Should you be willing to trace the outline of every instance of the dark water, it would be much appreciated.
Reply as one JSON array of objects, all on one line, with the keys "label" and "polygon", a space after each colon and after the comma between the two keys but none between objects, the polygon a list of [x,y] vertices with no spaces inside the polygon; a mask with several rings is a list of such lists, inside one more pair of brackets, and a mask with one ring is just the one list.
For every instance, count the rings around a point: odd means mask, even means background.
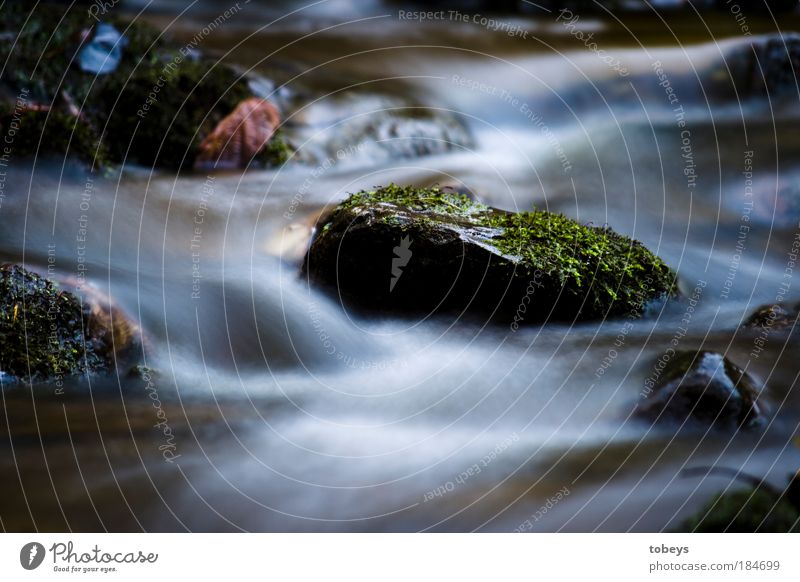
[{"label": "dark water", "polygon": [[[754,358],[754,335],[737,329],[745,316],[764,303],[799,299],[800,274],[791,268],[799,221],[797,95],[776,99],[736,94],[721,75],[734,52],[749,42],[731,16],[633,17],[625,24],[582,17],[580,30],[594,32],[605,61],[553,17],[498,17],[526,32],[526,39],[451,20],[421,23],[399,20],[394,6],[325,2],[270,25],[283,9],[255,4],[204,41],[201,50],[261,72],[276,82],[286,110],[286,130],[299,147],[299,161],[277,170],[192,177],[128,167],[117,176],[97,177],[72,162],[16,160],[9,169],[0,215],[0,259],[44,268],[52,244],[58,271],[65,276],[77,274],[79,250],[92,284],[109,295],[146,330],[146,364],[160,371],[151,383],[125,376],[74,382],[79,396],[38,401],[35,417],[23,403],[6,408],[29,426],[2,461],[8,491],[0,501],[4,527],[9,529],[286,530],[432,530],[651,531],[674,527],[730,481],[680,477],[681,468],[712,465],[741,468],[780,484],[800,460],[793,444],[800,404],[794,386],[800,367],[795,342],[777,332]],[[640,240],[678,271],[686,297],[643,319],[508,328],[471,322],[364,318],[344,311],[299,278],[297,262],[318,211],[354,191],[390,182],[461,185],[488,204],[510,209],[548,208],[587,223],[602,224]],[[630,418],[656,360],[677,336],[680,348],[719,350],[764,382],[773,412],[764,430],[736,434],[656,428]],[[452,125],[452,134],[428,136],[430,156],[402,156],[411,141],[399,135],[364,135],[363,127],[388,115],[406,116],[421,109]],[[225,7],[203,2],[178,19],[179,3],[163,3],[147,17],[179,38],[189,39]],[[148,398],[155,391],[174,437],[174,462],[164,462],[165,436]],[[775,25],[753,18],[750,25],[764,33]],[[541,507],[561,490],[563,498],[542,514]]]}]

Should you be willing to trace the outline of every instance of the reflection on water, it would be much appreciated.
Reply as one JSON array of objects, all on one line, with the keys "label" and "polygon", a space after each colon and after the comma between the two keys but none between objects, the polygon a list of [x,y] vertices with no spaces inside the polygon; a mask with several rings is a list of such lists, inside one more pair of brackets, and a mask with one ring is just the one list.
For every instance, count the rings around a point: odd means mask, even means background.
[{"label": "reflection on water", "polygon": [[[797,299],[795,273],[788,269],[799,220],[794,161],[800,152],[793,101],[734,95],[721,63],[745,41],[676,43],[660,27],[646,47],[629,36],[598,36],[630,74],[622,77],[555,22],[520,18],[533,34],[526,44],[445,21],[412,26],[389,17],[385,29],[361,22],[320,33],[320,28],[349,16],[317,8],[318,19],[292,19],[261,31],[271,16],[238,21],[212,40],[206,50],[237,47],[228,58],[259,67],[291,93],[286,131],[301,145],[298,162],[278,170],[207,176],[172,175],[131,168],[114,178],[87,177],[82,168],[44,160],[10,167],[0,218],[1,259],[45,267],[49,245],[56,245],[57,268],[66,276],[76,276],[79,255],[91,283],[112,297],[146,329],[147,365],[157,370],[156,388],[177,437],[179,460],[166,464],[158,452],[159,434],[151,428],[143,380],[127,375],[75,386],[97,396],[97,409],[70,402],[68,433],[58,404],[50,437],[19,439],[15,456],[27,497],[13,490],[0,501],[5,527],[230,530],[514,530],[595,530],[655,530],[674,526],[728,481],[678,477],[682,467],[715,464],[737,467],[781,481],[800,456],[788,443],[797,427],[794,344],[777,335],[759,359],[750,357],[754,338],[736,329],[745,316],[786,288],[786,300]],[[641,320],[507,329],[475,322],[365,318],[346,313],[299,278],[297,263],[319,210],[354,191],[389,182],[460,185],[488,204],[511,209],[545,208],[638,238],[679,272],[685,293],[699,288],[697,307],[678,301]],[[765,382],[776,413],[764,432],[735,435],[674,433],[629,419],[653,362],[681,328],[681,347],[720,350]],[[421,138],[449,144],[408,155],[404,133],[368,133],[392,111],[418,111],[453,124],[449,134]],[[546,500],[565,488],[569,493],[553,509],[531,521]],[[175,34],[190,34],[202,10],[173,25]],[[290,38],[309,33],[314,37],[283,48],[273,60],[259,61]],[[373,11],[359,5],[352,18],[392,11],[376,3]],[[100,431],[87,419],[104,413]],[[601,31],[606,24],[585,19],[584,24]],[[614,359],[598,372],[613,347]]]}]

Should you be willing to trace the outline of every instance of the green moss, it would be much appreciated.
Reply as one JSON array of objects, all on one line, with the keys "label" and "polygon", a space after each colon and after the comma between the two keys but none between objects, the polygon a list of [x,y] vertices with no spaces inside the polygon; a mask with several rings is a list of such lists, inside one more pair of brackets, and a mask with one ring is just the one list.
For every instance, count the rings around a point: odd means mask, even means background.
[{"label": "green moss", "polygon": [[[484,230],[484,242],[493,246],[524,278],[537,274],[561,287],[562,296],[582,305],[583,316],[590,318],[616,314],[641,313],[647,302],[662,296],[674,296],[677,292],[676,275],[661,259],[654,255],[639,242],[618,234],[610,229],[584,226],[562,215],[543,211],[514,213],[493,209],[473,201],[466,196],[437,188],[402,187],[393,184],[376,190],[356,193],[340,204],[337,211],[347,212],[358,207],[388,203],[420,213],[415,219],[417,224],[427,221],[438,224],[451,222],[462,227],[473,225]],[[382,218],[386,225],[393,224],[394,216],[389,215]]]},{"label": "green moss", "polygon": [[[41,3],[32,10],[29,5],[5,2],[0,10],[0,30],[7,38],[0,43],[0,57],[6,64],[2,82],[11,91],[24,97],[26,105],[40,104],[52,107],[50,113],[28,110],[21,114],[20,130],[14,140],[14,156],[28,156],[40,154],[72,155],[99,168],[108,167],[112,162],[111,153],[105,143],[100,143],[95,129],[101,127],[95,113],[109,105],[96,98],[109,85],[114,85],[119,78],[127,78],[138,65],[158,62],[161,45],[157,30],[140,22],[126,23],[118,19],[110,20],[125,36],[128,41],[120,64],[112,75],[96,75],[80,70],[76,62],[82,36],[98,23],[90,16],[86,6],[67,7]],[[66,111],[65,94],[82,110],[87,122],[79,122]],[[5,115],[10,115],[15,105],[7,102],[3,107]]]},{"label": "green moss", "polygon": [[208,133],[244,99],[251,96],[247,85],[234,70],[224,65],[207,62],[184,61],[175,67],[166,68],[161,65],[149,65],[138,69],[129,77],[115,77],[114,82],[106,84],[97,96],[97,101],[106,106],[95,113],[106,127],[105,140],[114,157],[143,164],[178,168],[192,165],[197,146]]},{"label": "green moss", "polygon": [[800,532],[800,514],[794,506],[784,499],[779,499],[772,493],[761,488],[755,489],[751,488],[746,490],[732,492],[718,495],[697,514],[683,522],[680,527],[680,531],[701,532],[726,532],[739,533],[770,532],[777,533]]},{"label": "green moss", "polygon": [[50,4],[37,4],[34,9],[28,4],[4,2],[0,11],[0,32],[6,33],[6,39],[0,42],[0,57],[6,65],[2,81],[18,94],[23,89],[28,89],[32,100],[47,104],[54,103],[62,89],[67,91],[79,106],[89,97],[90,91],[101,87],[113,77],[127,77],[139,63],[155,63],[159,57],[159,51],[162,45],[158,40],[159,32],[152,27],[139,21],[128,23],[118,19],[109,20],[126,36],[128,44],[123,50],[123,59],[113,75],[96,75],[81,71],[76,62],[83,33],[92,29],[97,23],[90,15],[84,4],[72,8]]},{"label": "green moss", "polygon": [[[96,139],[90,126],[77,127],[69,150],[85,160],[105,163],[109,159],[117,163],[126,161],[155,166],[177,168],[193,165],[197,145],[242,100],[251,96],[246,83],[231,67],[212,61],[196,61],[161,42],[158,30],[138,21],[133,23],[117,18],[108,19],[127,39],[120,64],[111,74],[97,75],[81,71],[76,62],[82,36],[91,31],[96,22],[90,15],[86,6],[67,7],[39,4],[34,11],[24,5],[4,3],[0,9],[0,33],[6,33],[0,44],[0,56],[6,63],[2,83],[14,93],[27,95],[27,102],[64,108],[66,94],[102,136],[102,145],[95,159]],[[59,117],[48,120],[49,152],[65,154],[74,123]],[[277,136],[260,157],[264,164],[271,166],[283,164],[292,152],[283,136]],[[25,146],[18,145],[20,156],[34,153],[29,146],[40,137],[31,131]]]},{"label": "green moss", "polygon": [[487,212],[490,208],[474,202],[466,196],[437,188],[423,188],[412,186],[400,186],[391,184],[376,190],[355,193],[338,206],[342,209],[349,209],[361,206],[386,202],[398,205],[413,210],[436,214],[451,215],[467,218],[480,215]]},{"label": "green moss", "polygon": [[639,242],[618,234],[610,229],[584,226],[562,215],[543,211],[534,211],[514,214],[493,214],[485,220],[491,226],[503,229],[503,233],[492,240],[495,246],[505,254],[517,256],[533,271],[557,276],[562,285],[570,292],[586,296],[587,309],[600,316],[611,304],[618,302],[624,305],[640,304],[643,297],[653,297],[661,293],[672,295],[676,294],[676,276],[661,259],[654,255]]},{"label": "green moss", "polygon": [[286,163],[294,152],[294,150],[289,144],[285,136],[282,131],[277,130],[264,149],[258,154],[257,159],[267,167],[270,168],[279,167]]},{"label": "green moss", "polygon": [[10,139],[12,155],[16,157],[57,155],[59,156],[72,155],[92,166],[99,168],[108,167],[111,163],[108,150],[99,140],[91,127],[70,114],[54,110],[49,112],[41,111],[25,110],[0,117],[0,127],[3,135],[9,135],[13,124],[13,139]]},{"label": "green moss", "polygon": [[23,380],[51,379],[103,368],[108,364],[99,356],[94,353],[92,342],[84,331],[84,322],[88,321],[90,314],[88,308],[82,307],[78,299],[70,293],[62,290],[53,282],[17,266],[2,266],[0,270],[0,371]]}]

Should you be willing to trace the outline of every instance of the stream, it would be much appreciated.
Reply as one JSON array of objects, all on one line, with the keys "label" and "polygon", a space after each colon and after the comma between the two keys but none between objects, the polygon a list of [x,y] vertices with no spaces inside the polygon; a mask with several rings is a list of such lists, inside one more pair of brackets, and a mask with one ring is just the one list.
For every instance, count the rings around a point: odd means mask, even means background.
[{"label": "stream", "polygon": [[[278,169],[179,174],[131,165],[107,174],[92,173],[77,161],[45,158],[14,160],[7,169],[0,204],[0,260],[84,280],[140,324],[144,364],[156,372],[68,380],[67,395],[43,400],[0,464],[7,483],[0,507],[4,529],[207,531],[658,531],[674,529],[720,491],[741,486],[727,477],[679,475],[685,467],[736,467],[780,485],[800,463],[798,446],[797,342],[776,332],[754,356],[754,334],[739,327],[761,305],[800,299],[800,273],[794,265],[800,249],[800,127],[797,100],[739,93],[719,77],[752,40],[726,12],[633,18],[624,26],[610,18],[583,14],[572,29],[560,15],[496,16],[514,35],[472,21],[403,19],[393,3],[324,1],[311,4],[252,2],[202,42],[198,49],[259,73],[284,112],[285,129],[297,148],[296,158]],[[587,224],[606,225],[645,244],[679,274],[682,298],[653,308],[647,317],[509,326],[487,321],[354,314],[304,281],[299,268],[314,223],[324,208],[357,191],[389,183],[454,186],[486,204],[510,210],[548,209]],[[632,415],[657,361],[669,346],[719,351],[764,383],[771,414],[762,429],[735,433],[648,424]],[[183,3],[128,2],[124,8],[187,42],[229,5],[206,0],[184,11]],[[573,31],[592,33],[602,55],[590,49]],[[775,31],[774,23],[752,18],[756,33]],[[781,19],[782,30],[800,29],[794,15]]]}]

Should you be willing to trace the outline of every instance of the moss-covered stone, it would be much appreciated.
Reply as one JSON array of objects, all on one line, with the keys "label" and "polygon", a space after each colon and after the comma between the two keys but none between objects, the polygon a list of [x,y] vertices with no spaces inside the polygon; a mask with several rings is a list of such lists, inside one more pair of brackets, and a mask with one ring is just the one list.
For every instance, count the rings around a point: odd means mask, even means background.
[{"label": "moss-covered stone", "polygon": [[76,62],[82,42],[97,23],[85,6],[73,6],[42,4],[11,3],[5,2],[0,9],[0,33],[4,34],[0,46],[0,58],[7,62],[2,80],[5,85],[16,93],[25,90],[29,92],[31,100],[46,104],[54,104],[62,90],[66,90],[79,106],[90,97],[90,92],[100,88],[115,77],[126,77],[134,68],[157,63],[163,46],[157,30],[141,21],[129,22],[116,18],[109,19],[125,36],[128,42],[119,66],[113,75],[96,75],[81,71]]},{"label": "moss-covered stone", "polygon": [[464,196],[436,188],[389,186],[352,195],[318,223],[318,230],[304,262],[304,271],[311,281],[328,288],[350,305],[376,310],[405,312],[464,311],[495,317],[512,323],[591,319],[641,313],[648,302],[676,294],[675,273],[641,244],[605,228],[585,227],[563,216],[543,211],[512,213],[481,205]]},{"label": "moss-covered stone", "polygon": [[705,426],[713,425],[719,428],[753,427],[763,421],[766,413],[766,406],[759,400],[759,384],[747,373],[720,354],[706,351],[679,351],[669,352],[665,369],[656,382],[653,390],[637,405],[637,415],[652,421],[677,423],[696,422]]},{"label": "moss-covered stone", "polygon": [[90,287],[84,287],[80,297],[55,282],[18,266],[7,265],[0,268],[0,375],[27,382],[44,381],[59,381],[69,376],[107,371],[115,367],[128,366],[141,350],[141,333],[137,325],[103,295]]},{"label": "moss-covered stone", "polygon": [[[6,64],[1,84],[7,96],[6,110],[13,105],[14,95],[25,95],[28,103],[46,105],[52,109],[46,126],[31,122],[21,129],[17,147],[20,155],[32,154],[31,144],[37,144],[42,134],[36,130],[48,130],[48,153],[64,154],[70,153],[95,164],[134,162],[150,166],[174,168],[191,167],[200,141],[242,100],[252,95],[246,81],[232,68],[223,63],[201,60],[162,40],[157,30],[139,21],[131,22],[114,18],[109,21],[127,38],[121,62],[112,73],[101,75],[83,72],[76,63],[81,44],[91,33],[96,23],[85,6],[38,5],[34,11],[28,5],[4,3],[0,10],[0,57]],[[270,145],[260,158],[262,163],[273,166],[283,163],[288,156],[286,141],[280,138]],[[82,110],[82,120],[77,124],[67,112],[66,100]],[[98,150],[95,132],[102,133],[102,145]],[[73,144],[67,143],[74,127]]]},{"label": "moss-covered stone", "polygon": [[31,110],[23,110],[0,115],[0,134],[10,136],[8,142],[11,156],[16,157],[47,156],[51,155],[60,156],[71,155],[96,168],[104,168],[110,165],[110,154],[91,127],[76,117],[58,110],[45,111]]},{"label": "moss-covered stone", "polygon": [[17,266],[2,266],[0,270],[0,369],[6,374],[23,380],[41,380],[58,378],[106,368],[110,362],[102,355],[107,349],[98,345],[87,331],[91,315],[89,307],[83,307],[75,296],[61,289],[51,281]]},{"label": "moss-covered stone", "polygon": [[105,106],[95,112],[105,130],[105,139],[115,159],[133,161],[144,165],[176,168],[191,167],[197,147],[204,137],[242,100],[250,96],[247,85],[234,70],[223,65],[206,62],[194,62],[185,60],[172,69],[160,64],[141,67],[132,73],[130,77],[116,77],[98,92],[97,101]]},{"label": "moss-covered stone", "polygon": [[696,514],[684,521],[679,527],[679,531],[715,533],[725,532],[738,533],[772,532],[777,533],[800,532],[800,511],[785,498],[777,495],[773,492],[763,488],[751,488],[718,495]]}]

